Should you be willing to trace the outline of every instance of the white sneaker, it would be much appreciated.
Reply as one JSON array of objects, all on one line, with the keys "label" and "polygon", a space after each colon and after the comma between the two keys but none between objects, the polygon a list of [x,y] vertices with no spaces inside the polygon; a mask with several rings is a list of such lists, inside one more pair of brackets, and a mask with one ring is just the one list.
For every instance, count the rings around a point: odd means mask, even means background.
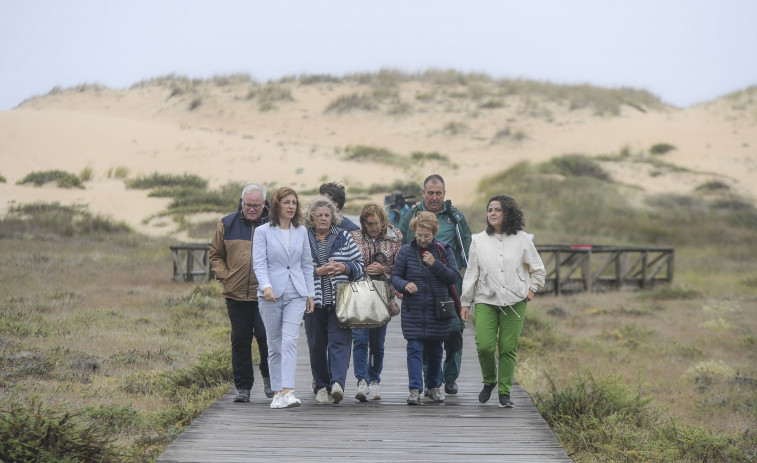
[{"label": "white sneaker", "polygon": [[332,386],[331,394],[334,404],[338,404],[343,398],[344,397],[344,393],[342,387],[338,382],[334,382]]},{"label": "white sneaker", "polygon": [[368,399],[371,400],[381,400],[381,395],[379,391],[379,383],[375,380],[370,382],[368,386]]},{"label": "white sneaker", "polygon": [[445,397],[443,393],[440,388],[431,388],[429,391],[429,398],[431,398],[433,402],[442,403],[445,401]]},{"label": "white sneaker", "polygon": [[298,407],[303,404],[298,398],[294,396],[294,391],[288,391],[281,399],[282,408],[287,408]]},{"label": "white sneaker", "polygon": [[283,394],[279,402],[279,408],[287,408],[298,407],[301,405],[301,401],[296,398],[292,390],[285,394]]},{"label": "white sneaker", "polygon": [[368,394],[369,394],[367,381],[361,379],[358,384],[358,389],[355,398],[361,402],[367,402],[369,399]]},{"label": "white sneaker", "polygon": [[270,408],[274,409],[279,408],[283,408],[279,405],[281,404],[281,400],[284,394],[283,395],[280,391],[275,393],[274,397],[270,405]]},{"label": "white sneaker", "polygon": [[328,405],[329,403],[329,399],[328,392],[326,387],[323,387],[316,392],[316,396],[315,399],[317,404],[322,405]]}]

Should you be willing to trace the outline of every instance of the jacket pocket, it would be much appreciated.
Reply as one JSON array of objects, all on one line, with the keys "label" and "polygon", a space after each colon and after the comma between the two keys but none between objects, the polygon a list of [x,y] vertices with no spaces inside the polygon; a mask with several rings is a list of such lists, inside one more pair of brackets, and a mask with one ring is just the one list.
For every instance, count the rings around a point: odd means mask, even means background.
[{"label": "jacket pocket", "polygon": [[495,289],[492,285],[493,283],[489,277],[489,273],[485,273],[479,280],[476,285],[476,292],[481,296],[487,297],[494,295]]}]

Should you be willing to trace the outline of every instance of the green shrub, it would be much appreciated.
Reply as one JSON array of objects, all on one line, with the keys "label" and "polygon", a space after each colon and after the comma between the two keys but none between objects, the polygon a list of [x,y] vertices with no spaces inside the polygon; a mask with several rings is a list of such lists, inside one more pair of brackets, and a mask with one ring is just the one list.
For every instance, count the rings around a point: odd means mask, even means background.
[{"label": "green shrub", "polygon": [[202,98],[198,97],[194,98],[193,98],[188,108],[190,111],[195,109],[201,105],[202,103]]},{"label": "green shrub", "polygon": [[292,96],[291,89],[276,83],[268,83],[260,88],[257,94],[259,104],[271,103],[279,101],[293,101],[294,99]]},{"label": "green shrub", "polygon": [[413,163],[417,163],[421,165],[425,164],[426,161],[433,161],[453,166],[453,167],[457,167],[456,163],[452,163],[450,159],[447,155],[441,154],[437,152],[422,152],[416,151],[411,154],[410,158]]},{"label": "green shrub", "polygon": [[79,177],[82,182],[89,181],[93,179],[93,171],[92,167],[86,167],[79,173]]},{"label": "green shrub", "polygon": [[403,162],[403,158],[387,149],[363,145],[347,146],[345,152],[344,159],[349,161],[370,162],[393,165]]},{"label": "green shrub", "polygon": [[55,181],[58,187],[65,188],[83,188],[80,178],[74,174],[59,170],[51,170],[47,171],[33,172],[17,182],[19,184],[34,183],[35,186],[41,186],[49,182]]},{"label": "green shrub", "polygon": [[729,185],[721,181],[717,180],[713,180],[699,185],[695,188],[695,191],[709,192],[724,191],[728,191],[731,189]]},{"label": "green shrub", "polygon": [[548,376],[549,389],[545,394],[537,390],[535,397],[537,409],[553,430],[569,455],[580,454],[582,458],[597,458],[608,461],[663,462],[667,463],[716,461],[731,462],[752,462],[757,454],[757,436],[747,434],[731,435],[714,433],[701,427],[682,426],[671,420],[667,421],[660,420],[660,413],[650,406],[653,398],[645,393],[645,387],[639,382],[632,386],[625,385],[619,376],[596,377],[588,371],[583,375],[579,374],[572,377],[572,384],[563,387],[557,384],[553,377]]},{"label": "green shrub", "polygon": [[98,215],[94,215],[87,210],[86,206],[80,205],[65,206],[57,202],[51,203],[38,202],[10,207],[7,216],[0,220],[1,237],[9,237],[19,235],[42,236],[50,235],[68,237],[79,235],[88,236],[102,234],[128,233],[132,229],[124,222],[114,222]]},{"label": "green shrub", "polygon": [[328,105],[324,112],[335,112],[340,114],[356,110],[373,111],[379,108],[374,102],[372,97],[368,95],[356,93],[348,95],[342,95]]},{"label": "green shrub", "polygon": [[582,177],[590,177],[606,181],[610,180],[609,174],[595,161],[587,156],[576,154],[570,154],[554,158],[539,165],[539,170],[544,173],[557,173],[565,176]]},{"label": "green shrub", "polygon": [[667,143],[657,143],[650,148],[650,154],[661,155],[673,150],[677,150],[675,146]]},{"label": "green shrub", "polygon": [[207,188],[207,181],[196,175],[186,173],[180,176],[172,174],[160,174],[156,172],[148,176],[140,176],[134,179],[128,180],[124,182],[128,188],[139,189],[150,189],[160,187],[180,187],[204,189]]},{"label": "green shrub", "polygon": [[6,183],[7,181],[5,177],[1,174],[0,175],[0,183]]},{"label": "green shrub", "polygon": [[44,406],[37,401],[32,401],[29,405],[16,403],[11,404],[0,413],[0,460],[10,462],[32,462],[47,463],[88,461],[89,462],[113,462],[120,461],[120,456],[114,449],[115,437],[111,428],[96,420],[90,420],[81,412],[72,412],[65,410],[55,410]]}]

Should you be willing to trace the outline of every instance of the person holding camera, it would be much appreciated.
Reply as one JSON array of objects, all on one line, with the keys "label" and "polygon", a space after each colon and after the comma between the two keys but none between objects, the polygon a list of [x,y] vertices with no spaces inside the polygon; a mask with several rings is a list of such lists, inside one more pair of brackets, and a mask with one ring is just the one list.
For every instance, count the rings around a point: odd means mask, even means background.
[{"label": "person holding camera", "polygon": [[[396,257],[402,245],[402,236],[398,228],[388,223],[387,213],[377,204],[371,203],[364,206],[360,215],[361,229],[350,232],[366,264],[365,271],[373,279],[389,282]],[[358,383],[358,389],[355,398],[362,402],[382,399],[379,390],[380,376],[383,368],[384,348],[387,325],[373,328],[353,329],[353,363],[354,373]],[[390,314],[395,317],[400,311],[395,299],[395,293],[390,284],[387,284],[387,293],[382,298],[387,301]]]}]

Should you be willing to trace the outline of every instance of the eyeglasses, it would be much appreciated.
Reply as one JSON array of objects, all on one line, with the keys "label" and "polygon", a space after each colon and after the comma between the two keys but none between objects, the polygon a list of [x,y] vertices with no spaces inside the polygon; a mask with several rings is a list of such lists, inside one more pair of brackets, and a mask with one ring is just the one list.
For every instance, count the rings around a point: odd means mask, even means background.
[{"label": "eyeglasses", "polygon": [[245,208],[252,208],[253,210],[257,210],[264,206],[263,205],[262,203],[256,204],[254,204],[243,202],[242,205]]}]

